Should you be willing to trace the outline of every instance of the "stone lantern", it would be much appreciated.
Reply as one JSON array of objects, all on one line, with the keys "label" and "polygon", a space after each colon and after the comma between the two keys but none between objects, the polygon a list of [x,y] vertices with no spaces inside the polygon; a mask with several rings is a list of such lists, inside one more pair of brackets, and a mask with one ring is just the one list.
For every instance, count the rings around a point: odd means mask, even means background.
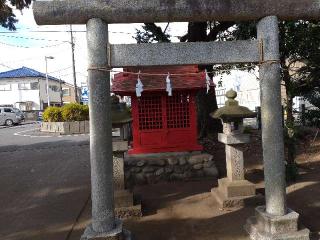
[{"label": "stone lantern", "polygon": [[128,132],[130,127],[129,125],[132,120],[130,111],[127,107],[125,103],[120,103],[117,96],[112,96],[111,101],[111,105],[112,127],[120,129],[120,137],[113,137],[113,171],[114,189],[115,209],[115,213],[117,217],[122,218],[133,217],[137,217],[141,216],[141,205],[134,205],[133,198],[133,194],[129,191],[125,189],[124,162],[124,155],[128,150],[128,141],[129,136]]},{"label": "stone lantern", "polygon": [[117,96],[113,95],[111,98],[111,107],[112,127],[115,128],[119,128],[120,132],[120,139],[124,140],[128,140],[129,136],[130,124],[132,121],[131,113],[129,109],[126,104],[127,103],[120,103],[119,99]]},{"label": "stone lantern", "polygon": [[227,177],[218,180],[219,187],[212,189],[212,194],[223,208],[243,206],[245,199],[250,198],[255,196],[255,185],[244,178],[244,163],[243,150],[241,149],[241,145],[250,142],[250,135],[244,133],[243,120],[245,118],[252,118],[256,116],[256,114],[245,107],[239,105],[238,101],[235,100],[237,93],[233,90],[229,90],[226,94],[227,99],[225,106],[210,114],[212,118],[221,119],[223,126],[223,133],[219,133],[218,140],[226,145],[226,159]]}]

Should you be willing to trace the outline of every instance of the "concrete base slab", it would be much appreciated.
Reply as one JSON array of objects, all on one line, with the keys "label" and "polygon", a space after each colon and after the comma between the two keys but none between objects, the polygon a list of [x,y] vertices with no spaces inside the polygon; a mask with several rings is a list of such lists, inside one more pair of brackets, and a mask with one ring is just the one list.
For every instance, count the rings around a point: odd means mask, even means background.
[{"label": "concrete base slab", "polygon": [[123,229],[122,221],[118,219],[116,219],[116,226],[112,231],[105,233],[98,233],[94,231],[91,224],[87,227],[83,235],[82,235],[80,240],[131,240],[132,238],[131,233],[128,231]]},{"label": "concrete base slab", "polygon": [[310,231],[307,229],[298,230],[298,220],[299,214],[291,210],[286,215],[282,216],[274,216],[266,213],[264,207],[256,207],[256,215],[248,219],[246,224],[244,227],[250,236],[252,240],[310,240]]}]

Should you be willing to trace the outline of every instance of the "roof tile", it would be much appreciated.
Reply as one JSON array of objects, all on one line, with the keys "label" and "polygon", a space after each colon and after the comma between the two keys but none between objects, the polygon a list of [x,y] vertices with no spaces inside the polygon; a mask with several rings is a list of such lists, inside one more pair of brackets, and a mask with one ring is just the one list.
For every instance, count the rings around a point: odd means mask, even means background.
[{"label": "roof tile", "polygon": [[[166,73],[174,74],[195,73],[194,75],[174,76],[171,75],[170,77],[173,90],[177,89],[181,90],[188,89],[199,89],[206,88],[206,83],[205,74],[202,70],[200,73],[197,66],[192,65],[190,66],[173,66],[143,67],[125,68],[124,71],[129,72],[138,73],[140,70],[142,73],[161,74],[168,74]],[[137,75],[129,73],[120,73],[115,75],[112,84],[112,92],[119,94],[125,94],[130,93],[135,91],[137,80]],[[144,91],[159,91],[166,90],[166,76],[154,76],[143,75],[139,77],[144,86]],[[213,82],[211,86],[214,86]]]},{"label": "roof tile", "polygon": [[[36,71],[36,70],[25,67],[22,67],[20,68],[0,73],[0,80],[6,78],[17,78],[34,77],[39,77],[46,78],[46,74]],[[48,74],[48,78],[51,80],[58,81],[60,80],[56,78],[49,75]]]}]

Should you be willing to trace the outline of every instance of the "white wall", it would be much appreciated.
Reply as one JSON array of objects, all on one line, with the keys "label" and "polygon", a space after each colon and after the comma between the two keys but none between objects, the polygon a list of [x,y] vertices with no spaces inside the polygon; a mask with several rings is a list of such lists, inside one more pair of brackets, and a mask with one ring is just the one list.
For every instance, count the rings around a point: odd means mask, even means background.
[{"label": "white wall", "polygon": [[[0,79],[0,90],[2,84],[11,84],[11,90],[7,91],[0,91],[0,105],[12,105],[19,108],[19,102],[32,102],[32,110],[42,110],[42,103],[47,103],[46,84],[46,78],[12,78],[10,79]],[[60,95],[60,87],[59,82],[55,81],[49,80],[49,86],[57,86],[57,91],[49,90],[50,98],[50,103],[60,103],[61,100]],[[39,90],[21,90],[17,87],[19,83],[33,83],[35,82],[39,82]]]},{"label": "white wall", "polygon": [[[55,92],[54,90],[53,92],[51,88],[49,88],[50,103],[59,103],[61,102],[60,91],[60,87],[59,82],[51,80],[49,80],[49,86],[55,86],[57,87],[57,91]],[[40,82],[40,99],[43,103],[47,103],[48,102],[47,97],[46,83],[46,79],[42,79]]]},{"label": "white wall", "polygon": [[[255,107],[260,106],[260,89],[259,82],[257,78],[258,74],[257,72],[253,73],[250,73],[246,71],[233,70],[230,75],[225,74],[215,77],[214,76],[214,81],[217,86],[216,89],[218,107],[222,107],[227,99],[224,96],[226,92],[231,89],[235,90],[238,94],[236,99],[240,105],[248,107],[251,110],[255,110]],[[218,87],[218,82],[221,78],[222,82],[222,86]]]},{"label": "white wall", "polygon": [[29,78],[27,79],[11,79],[5,80],[1,79],[0,81],[0,85],[5,84],[10,84],[11,86],[11,90],[9,91],[0,91],[0,105],[10,105],[17,106],[17,104],[15,103],[22,102],[32,102],[32,110],[40,110],[39,90],[21,90],[18,88],[18,84],[21,83],[29,83],[38,82],[38,78]]}]

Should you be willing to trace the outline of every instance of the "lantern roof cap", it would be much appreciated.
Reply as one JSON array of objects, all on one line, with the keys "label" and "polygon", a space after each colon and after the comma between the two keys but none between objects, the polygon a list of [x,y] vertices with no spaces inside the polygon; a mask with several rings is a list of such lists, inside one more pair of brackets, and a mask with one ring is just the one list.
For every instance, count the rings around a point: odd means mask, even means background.
[{"label": "lantern roof cap", "polygon": [[226,120],[229,121],[239,119],[248,118],[252,118],[256,117],[256,113],[253,112],[246,107],[242,106],[239,106],[239,104],[237,100],[234,99],[237,97],[237,92],[232,89],[228,90],[225,96],[229,99],[225,102],[225,106],[220,108],[214,112],[209,115],[212,117],[218,119]]},{"label": "lantern roof cap", "polygon": [[113,95],[112,97],[111,95],[111,111],[112,125],[115,127],[128,123],[132,121],[131,112],[129,108],[127,107],[125,103],[120,103],[119,99],[117,96]]}]

